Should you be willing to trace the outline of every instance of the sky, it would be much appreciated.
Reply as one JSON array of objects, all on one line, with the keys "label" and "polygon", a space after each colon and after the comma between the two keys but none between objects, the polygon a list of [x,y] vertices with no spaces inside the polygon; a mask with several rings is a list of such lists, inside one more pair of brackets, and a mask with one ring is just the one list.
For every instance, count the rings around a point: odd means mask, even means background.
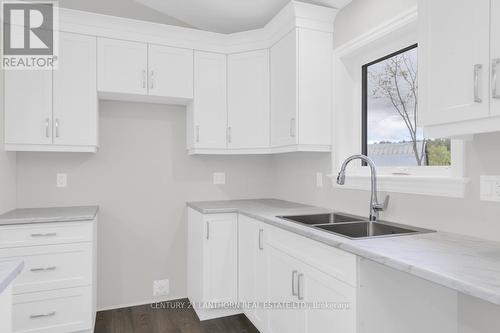
[{"label": "sky", "polygon": [[[368,88],[368,117],[367,121],[368,131],[368,143],[370,144],[382,141],[392,141],[397,142],[405,140],[407,141],[411,141],[411,137],[409,131],[400,115],[397,112],[388,98],[374,98],[371,93],[373,90],[373,83],[369,79]],[[381,72],[384,67],[384,63],[382,62],[369,67],[368,70],[373,73]],[[413,49],[407,52],[410,59],[416,66],[417,60],[417,49]],[[416,135],[420,141],[423,137],[423,131],[420,129]]]}]

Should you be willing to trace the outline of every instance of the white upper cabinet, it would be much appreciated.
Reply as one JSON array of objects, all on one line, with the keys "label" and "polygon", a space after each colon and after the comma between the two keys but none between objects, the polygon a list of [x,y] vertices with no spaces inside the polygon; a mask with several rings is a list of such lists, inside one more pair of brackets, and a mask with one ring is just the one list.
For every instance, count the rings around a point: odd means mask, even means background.
[{"label": "white upper cabinet", "polygon": [[148,80],[147,75],[148,69],[147,44],[127,41],[104,38],[98,38],[98,88],[100,92],[108,93],[135,94],[145,95],[148,91]]},{"label": "white upper cabinet", "polygon": [[98,38],[98,87],[101,97],[113,99],[129,99],[138,101],[161,102],[176,104],[185,104],[193,98],[193,50],[187,49],[141,43],[103,38]]},{"label": "white upper cabinet", "polygon": [[193,50],[189,49],[176,48],[156,45],[149,45],[149,59],[148,63],[149,67],[149,95],[158,96],[163,96],[184,99],[193,99]]},{"label": "white upper cabinet", "polygon": [[227,66],[226,55],[222,54],[198,51],[194,51],[194,100],[188,107],[188,114],[187,118],[188,148],[215,149],[225,149],[227,142],[227,94],[226,90],[227,72]]},{"label": "white upper cabinet", "polygon": [[235,149],[265,148],[269,146],[269,137],[270,133],[269,124],[270,117],[269,110],[270,105],[269,94],[269,50],[258,50],[249,52],[234,54],[228,56],[228,148]]},{"label": "white upper cabinet", "polygon": [[97,146],[98,103],[96,81],[96,37],[64,33],[59,34],[59,67],[54,72],[54,89],[53,94],[54,98],[53,115],[53,143],[57,145]]},{"label": "white upper cabinet", "polygon": [[96,77],[96,37],[60,32],[59,55],[58,68],[52,71],[43,70],[33,71],[5,71],[5,149],[15,151],[58,151],[95,152],[97,148],[97,100]]},{"label": "white upper cabinet", "polygon": [[296,136],[297,128],[296,124],[297,116],[297,54],[296,50],[297,40],[297,35],[295,30],[289,33],[272,47],[270,52],[271,66],[271,146],[285,146],[297,143]]},{"label": "white upper cabinet", "polygon": [[491,108],[492,114],[496,116],[500,116],[500,1],[491,1],[491,37],[492,79],[492,88],[491,86],[492,93]]},{"label": "white upper cabinet", "polygon": [[329,151],[331,146],[332,80],[332,33],[297,28],[289,33],[271,48],[271,145],[275,147],[297,145],[297,150],[308,150]]},{"label": "white upper cabinet", "polygon": [[9,147],[9,145],[43,145],[52,143],[52,71],[42,70],[4,70],[5,82],[5,142],[7,150],[16,150],[16,148]]},{"label": "white upper cabinet", "polygon": [[492,118],[492,116],[499,115],[492,90],[494,74],[494,53],[498,53],[498,20],[493,17],[499,15],[498,1],[464,1],[458,2],[450,0],[433,1],[429,0],[419,0],[419,7],[419,122],[431,137],[463,135],[500,130],[500,118]]}]

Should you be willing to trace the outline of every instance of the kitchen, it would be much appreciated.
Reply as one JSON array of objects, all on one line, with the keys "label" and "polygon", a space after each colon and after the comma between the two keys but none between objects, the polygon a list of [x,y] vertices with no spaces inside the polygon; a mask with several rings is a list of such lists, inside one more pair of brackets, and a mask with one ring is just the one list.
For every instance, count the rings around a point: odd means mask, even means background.
[{"label": "kitchen", "polygon": [[[238,261],[244,244],[280,251],[324,274],[326,281],[340,282],[357,300],[353,326],[340,331],[351,332],[498,332],[498,278],[498,218],[500,210],[494,187],[500,168],[498,106],[490,81],[499,52],[494,33],[498,33],[497,0],[485,1],[472,12],[473,3],[443,1],[431,7],[429,1],[352,0],[308,3],[278,1],[246,7],[217,0],[209,4],[193,0],[176,6],[143,1],[127,1],[129,7],[110,1],[59,1],[59,70],[25,72],[4,69],[3,95],[5,116],[2,127],[5,152],[0,152],[0,207],[1,213],[0,262],[16,257],[25,264],[13,290],[13,332],[72,332],[79,331],[98,332],[134,332],[133,328],[105,328],[107,318],[151,303],[196,298],[192,291],[201,281],[188,272],[201,266],[190,266],[189,215],[229,214],[238,221],[227,224],[231,230],[232,268],[224,268],[225,287],[232,286],[231,301],[242,301],[244,279],[257,271]],[[362,152],[362,66],[419,43],[419,75],[420,99],[419,120],[432,138],[451,137],[451,161],[447,167],[385,167],[377,165],[379,201],[390,195],[387,209],[380,212],[380,220],[438,232],[353,240],[275,217],[337,212],[368,219],[371,194],[369,170],[354,163],[347,166],[346,185],[337,185],[336,177],[345,158]],[[75,264],[79,279],[69,275],[51,283],[24,283],[30,269],[54,267],[49,258],[42,265],[29,266],[29,250],[78,253],[87,270]],[[43,295],[78,289],[89,298],[85,311],[74,311],[78,328],[64,327],[69,318],[60,315],[31,319],[29,315],[50,314],[55,310],[40,300]],[[24,230],[30,234],[50,234],[49,226],[75,231],[72,241],[29,239],[27,244],[14,244],[7,230]],[[283,332],[279,319],[276,328],[260,325],[253,315],[233,308],[239,321],[246,317],[261,332]],[[311,270],[295,268],[283,274],[286,297],[276,296],[283,302],[291,295],[292,271],[298,270],[293,289],[298,287],[298,274]],[[225,318],[215,310],[216,319],[199,321],[200,313],[190,314],[197,325],[209,325]],[[42,210],[51,207],[95,207],[67,215],[60,210]],[[58,269],[52,272],[37,272],[34,278],[69,273]],[[439,29],[428,21],[446,19],[448,30]],[[41,207],[39,211],[17,211],[17,225],[10,210]],[[430,242],[441,234],[452,235],[442,243]],[[446,91],[446,99],[433,96],[429,92]],[[258,13],[258,19],[245,16],[250,9]],[[343,311],[336,311],[325,320],[335,320]],[[347,264],[342,270],[335,269],[336,261]],[[205,240],[206,224],[200,221],[201,232]],[[169,317],[169,311],[157,309],[159,314]],[[46,307],[30,308],[29,304],[40,304]],[[306,284],[305,297],[312,291]],[[244,227],[249,236],[241,238]],[[213,207],[202,203],[216,201]]]}]

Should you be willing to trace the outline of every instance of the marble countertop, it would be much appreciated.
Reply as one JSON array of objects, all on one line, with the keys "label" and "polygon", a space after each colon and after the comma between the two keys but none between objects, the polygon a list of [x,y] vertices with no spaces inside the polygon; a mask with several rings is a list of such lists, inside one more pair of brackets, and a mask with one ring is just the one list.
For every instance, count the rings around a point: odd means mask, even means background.
[{"label": "marble countertop", "polygon": [[0,225],[9,225],[20,224],[39,223],[61,222],[78,221],[94,220],[99,208],[98,206],[75,206],[73,207],[60,207],[38,208],[21,208],[12,210],[0,215]]},{"label": "marble countertop", "polygon": [[439,284],[458,291],[464,294],[476,297],[500,306],[500,243],[452,233],[442,232],[381,238],[352,240],[275,217],[282,215],[297,215],[329,212],[332,210],[273,199],[258,199],[256,200],[245,200],[189,202],[188,206],[205,214],[236,212],[309,238],[346,251],[358,256]]},{"label": "marble countertop", "polygon": [[24,263],[20,260],[15,260],[17,261],[0,262],[0,294],[5,290],[20,273],[24,267]]}]

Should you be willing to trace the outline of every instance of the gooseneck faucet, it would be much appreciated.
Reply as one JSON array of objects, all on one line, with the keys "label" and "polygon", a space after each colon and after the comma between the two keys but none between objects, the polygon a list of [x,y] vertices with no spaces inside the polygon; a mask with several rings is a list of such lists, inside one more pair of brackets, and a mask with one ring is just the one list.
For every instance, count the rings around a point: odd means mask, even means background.
[{"label": "gooseneck faucet", "polygon": [[343,163],[340,171],[337,178],[337,184],[341,185],[345,185],[345,173],[347,166],[350,162],[354,160],[359,159],[367,163],[370,168],[371,172],[371,194],[370,207],[369,222],[377,222],[379,218],[379,212],[387,209],[390,197],[386,196],[383,204],[379,204],[377,193],[377,180],[376,167],[373,161],[368,157],[364,155],[354,155],[347,158]]}]

